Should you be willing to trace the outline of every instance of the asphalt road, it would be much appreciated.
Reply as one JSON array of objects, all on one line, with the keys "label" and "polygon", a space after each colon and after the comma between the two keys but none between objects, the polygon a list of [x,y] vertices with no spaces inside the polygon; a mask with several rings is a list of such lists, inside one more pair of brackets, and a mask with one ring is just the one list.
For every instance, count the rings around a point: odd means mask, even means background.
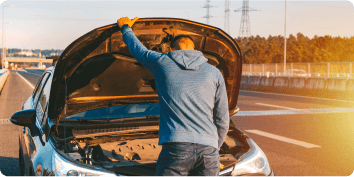
[{"label": "asphalt road", "polygon": [[23,102],[25,100],[32,94],[32,88],[15,72],[11,71],[7,81],[1,93],[0,98],[0,137],[1,141],[0,146],[0,169],[1,173],[7,176],[9,175],[14,176],[12,175],[18,176],[20,175],[19,168],[18,154],[19,152],[19,136],[18,132],[20,127],[12,124],[8,120],[13,113],[20,110]]},{"label": "asphalt road", "polygon": [[354,170],[354,108],[354,104],[347,101],[340,101],[293,96],[259,93],[255,92],[241,91],[238,105],[241,112],[232,117],[235,124],[255,141],[265,153],[276,175],[287,176],[344,176],[348,176],[352,174]]},{"label": "asphalt road", "polygon": [[[239,129],[240,129],[250,136],[260,147],[265,153],[272,168],[273,168],[275,175],[288,176],[348,176],[352,174],[354,170],[354,102],[332,100],[274,94],[260,93],[256,92],[240,91],[240,95],[238,105],[241,111],[231,118]],[[30,96],[33,90],[30,85],[34,86],[42,73],[42,70],[28,70],[26,71],[11,72],[0,98],[0,136],[1,140],[0,149],[0,171],[5,175],[19,175],[18,154],[18,134],[19,128],[6,121],[12,114],[20,109],[22,102]]]}]

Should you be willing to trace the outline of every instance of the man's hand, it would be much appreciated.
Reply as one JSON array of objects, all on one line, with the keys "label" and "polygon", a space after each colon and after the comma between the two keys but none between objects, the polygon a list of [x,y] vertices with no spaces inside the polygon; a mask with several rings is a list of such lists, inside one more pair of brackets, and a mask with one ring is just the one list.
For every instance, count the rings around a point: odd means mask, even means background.
[{"label": "man's hand", "polygon": [[131,20],[127,17],[123,17],[117,20],[117,22],[119,27],[121,27],[126,24],[130,26],[131,28],[132,26],[139,18],[140,17],[136,17],[132,20]]}]

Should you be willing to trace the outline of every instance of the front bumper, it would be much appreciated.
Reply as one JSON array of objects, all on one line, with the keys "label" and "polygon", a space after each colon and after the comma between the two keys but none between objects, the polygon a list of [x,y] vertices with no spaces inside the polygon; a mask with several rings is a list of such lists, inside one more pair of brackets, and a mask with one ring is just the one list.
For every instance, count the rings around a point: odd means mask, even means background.
[{"label": "front bumper", "polygon": [[[233,172],[233,167],[229,167],[231,168],[226,169],[221,172],[220,172],[219,176],[231,176],[232,170]],[[257,174],[259,173],[253,174],[245,174],[241,176],[274,176],[274,173],[272,169],[271,172],[271,173],[267,175],[263,174]]]}]

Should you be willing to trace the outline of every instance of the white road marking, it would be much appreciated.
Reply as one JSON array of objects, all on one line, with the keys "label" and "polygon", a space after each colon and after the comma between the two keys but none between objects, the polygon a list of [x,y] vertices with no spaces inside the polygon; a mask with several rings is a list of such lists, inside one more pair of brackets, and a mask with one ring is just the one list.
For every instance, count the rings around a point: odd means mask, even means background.
[{"label": "white road marking", "polygon": [[245,130],[245,131],[259,135],[267,137],[273,139],[281,141],[288,143],[293,144],[307,148],[317,148],[321,147],[321,146],[305,142],[288,138],[281,136],[265,132],[258,130]]},{"label": "white road marking", "polygon": [[329,108],[325,109],[307,109],[289,110],[277,110],[259,111],[241,111],[231,116],[254,116],[273,115],[286,115],[305,114],[326,113],[335,113],[350,112],[354,112],[354,108]]},{"label": "white road marking", "polygon": [[16,73],[30,86],[33,90],[34,88],[34,86],[26,79],[20,74],[17,72]]},{"label": "white road marking", "polygon": [[337,101],[341,102],[354,103],[354,101],[340,100],[330,99],[326,98],[322,98],[312,97],[307,96],[291,95],[287,94],[273,93],[262,92],[252,91],[240,90],[240,92],[249,92],[253,93],[268,94],[272,95],[287,96],[292,97],[307,98],[317,99],[331,101]]},{"label": "white road marking", "polygon": [[273,107],[285,109],[292,110],[298,110],[294,108],[280,106],[268,104],[260,103],[256,103],[256,104],[264,106]]}]

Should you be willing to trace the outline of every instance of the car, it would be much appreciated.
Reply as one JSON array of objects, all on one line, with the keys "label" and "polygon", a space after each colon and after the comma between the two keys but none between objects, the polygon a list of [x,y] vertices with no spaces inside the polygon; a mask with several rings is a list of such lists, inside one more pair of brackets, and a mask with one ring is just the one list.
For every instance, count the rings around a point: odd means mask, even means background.
[{"label": "car", "polygon": [[[159,119],[160,114],[156,86],[153,75],[133,58],[123,40],[121,31],[117,24],[112,24],[95,29],[79,38],[72,43],[63,51],[56,65],[46,69],[37,84],[32,95],[22,104],[22,110],[13,114],[10,119],[12,123],[21,126],[19,141],[19,156],[21,175],[54,175],[58,176],[141,175],[147,176],[154,175],[156,167],[156,163],[161,147],[158,143]],[[218,28],[192,21],[175,18],[141,18],[133,25],[133,30],[142,43],[149,49],[164,53],[169,52],[169,43],[174,36],[180,34],[189,34],[195,42],[196,50],[202,51],[209,62],[221,71],[224,77],[227,89],[230,117],[238,112],[237,103],[242,70],[242,55],[238,44],[226,33]],[[220,150],[220,175],[274,175],[269,163],[265,154],[252,139],[236,127],[231,120],[227,137]]]},{"label": "car", "polygon": [[309,76],[307,72],[303,70],[299,69],[288,69],[290,70],[286,70],[285,75],[290,76],[298,76],[307,77]]}]

